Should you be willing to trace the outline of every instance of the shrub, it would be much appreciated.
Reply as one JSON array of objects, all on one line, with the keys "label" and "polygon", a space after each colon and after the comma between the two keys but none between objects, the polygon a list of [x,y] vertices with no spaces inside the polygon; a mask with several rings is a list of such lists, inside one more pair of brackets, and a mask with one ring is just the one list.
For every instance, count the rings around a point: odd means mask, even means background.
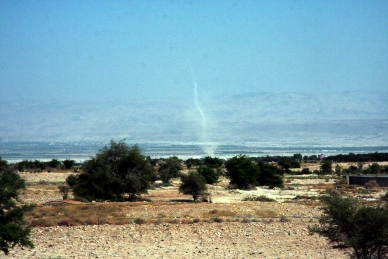
[{"label": "shrub", "polygon": [[206,166],[199,166],[197,169],[197,173],[202,176],[203,176],[207,184],[212,184],[216,183],[219,179],[219,175],[220,176],[216,169],[213,168],[205,165]]},{"label": "shrub", "polygon": [[219,217],[217,217],[212,220],[217,223],[221,223],[224,222],[224,219]]},{"label": "shrub", "polygon": [[251,219],[244,217],[241,221],[241,223],[250,223],[253,221]]},{"label": "shrub", "polygon": [[183,193],[184,194],[191,194],[195,202],[197,200],[199,196],[204,195],[207,189],[205,179],[200,175],[194,171],[190,171],[188,175],[183,175],[182,173],[181,180],[181,184],[179,187],[179,192]]},{"label": "shrub", "polygon": [[322,175],[331,174],[333,173],[332,166],[332,162],[330,161],[323,161],[320,166],[320,169],[319,174]]},{"label": "shrub", "polygon": [[227,210],[218,210],[214,209],[210,211],[207,213],[203,215],[205,216],[218,217],[222,217],[235,216],[236,214],[235,212]]},{"label": "shrub", "polygon": [[366,183],[365,183],[364,187],[367,189],[373,189],[378,188],[380,187],[376,181],[377,180],[372,180],[368,182]]},{"label": "shrub", "polygon": [[337,185],[343,185],[347,184],[347,182],[346,178],[341,177],[334,183]]},{"label": "shrub", "polygon": [[38,219],[34,220],[30,223],[30,227],[51,227],[56,226],[56,224],[53,220],[44,218],[42,219]]},{"label": "shrub", "polygon": [[161,179],[164,184],[168,184],[171,178],[175,178],[178,177],[180,172],[183,168],[181,162],[178,157],[174,156],[168,158],[166,162],[161,163],[159,168],[158,170],[160,179]]},{"label": "shrub", "polygon": [[70,190],[70,186],[68,184],[64,184],[59,186],[58,187],[58,188],[60,192],[62,195],[63,200],[68,199],[68,194]]},{"label": "shrub", "polygon": [[310,174],[311,173],[309,169],[310,168],[304,168],[301,170],[301,174]]},{"label": "shrub", "polygon": [[132,201],[137,200],[142,193],[146,193],[150,187],[150,183],[156,180],[156,172],[152,165],[148,162],[138,146],[129,147],[124,141],[116,142],[112,140],[109,148],[105,147],[99,151],[94,158],[92,158],[84,163],[82,173],[76,176],[70,175],[66,181],[73,190],[75,196],[84,198],[89,201],[98,200],[120,201],[127,200]]},{"label": "shrub", "polygon": [[241,156],[236,156],[226,161],[225,165],[227,170],[226,175],[230,180],[230,185],[234,185],[241,189],[249,189],[254,186],[263,185],[269,186],[270,188],[277,187],[283,187],[283,179],[278,170],[275,166],[267,164],[262,161],[254,162],[249,158],[243,155],[239,155]]},{"label": "shrub", "polygon": [[282,222],[290,222],[291,220],[291,219],[283,215],[282,214],[279,218],[279,221]]},{"label": "shrub", "polygon": [[140,224],[138,225],[144,224],[147,222],[142,218],[136,218],[134,221],[135,224]]},{"label": "shrub", "polygon": [[322,208],[323,212],[318,224],[309,227],[310,234],[315,233],[328,238],[333,248],[347,250],[352,258],[360,258],[364,259],[371,258],[375,258],[380,259],[388,257],[388,206],[381,206],[373,207],[362,205],[357,199],[351,198],[342,198],[339,193],[330,189],[325,195],[321,196],[321,201],[326,205]]},{"label": "shrub", "polygon": [[178,224],[178,220],[176,219],[171,219],[171,221],[170,219],[168,223],[173,224]]},{"label": "shrub", "polygon": [[249,196],[244,198],[243,201],[253,201],[270,202],[277,202],[276,200],[268,197],[264,195],[259,195],[261,196]]},{"label": "shrub", "polygon": [[64,218],[60,219],[57,223],[58,226],[70,226],[71,224],[71,219],[67,218]]},{"label": "shrub", "polygon": [[26,189],[24,180],[16,173],[12,171],[8,171],[7,162],[0,158],[0,231],[0,248],[5,254],[9,254],[9,249],[14,247],[17,245],[33,248],[34,246],[30,238],[30,228],[25,226],[24,221],[24,214],[29,211],[33,210],[34,205],[27,205],[22,202],[19,197],[20,191]]}]

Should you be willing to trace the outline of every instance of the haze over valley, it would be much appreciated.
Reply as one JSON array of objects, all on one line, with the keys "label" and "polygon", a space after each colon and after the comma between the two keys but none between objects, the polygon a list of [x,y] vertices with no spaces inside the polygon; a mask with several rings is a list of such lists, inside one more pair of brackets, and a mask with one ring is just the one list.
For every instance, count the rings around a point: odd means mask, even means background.
[{"label": "haze over valley", "polygon": [[129,144],[149,145],[195,145],[205,154],[215,154],[222,146],[230,145],[254,148],[275,147],[285,148],[312,147],[355,147],[388,146],[388,113],[387,94],[354,92],[330,94],[312,93],[305,94],[299,93],[256,93],[240,95],[216,96],[209,98],[199,98],[198,103],[203,113],[203,118],[196,106],[193,97],[177,98],[155,98],[131,101],[66,101],[16,102],[0,103],[1,122],[0,133],[2,143],[18,141],[31,142],[100,143],[107,144],[112,139],[119,140],[125,138]]}]

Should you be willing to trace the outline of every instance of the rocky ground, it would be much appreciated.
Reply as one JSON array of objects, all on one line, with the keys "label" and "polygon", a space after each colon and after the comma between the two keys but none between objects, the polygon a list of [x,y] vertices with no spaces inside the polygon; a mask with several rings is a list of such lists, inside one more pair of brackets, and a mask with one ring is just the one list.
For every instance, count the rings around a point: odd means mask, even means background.
[{"label": "rocky ground", "polygon": [[289,222],[264,222],[242,223],[230,222],[224,223],[164,224],[147,224],[141,225],[70,227],[38,228],[33,230],[34,249],[14,249],[8,258],[348,258],[344,253],[331,249],[325,240],[317,236],[309,236],[306,228],[307,222],[299,220],[293,220]]},{"label": "rocky ground", "polygon": [[[344,252],[332,249],[325,238],[315,235],[309,235],[308,226],[316,223],[320,213],[319,207],[297,203],[284,202],[286,197],[290,198],[300,195],[313,196],[319,194],[319,188],[332,185],[333,181],[324,179],[308,179],[305,186],[300,179],[295,179],[295,184],[289,181],[288,186],[296,186],[287,190],[270,190],[262,188],[249,192],[225,189],[226,183],[221,183],[210,188],[213,203],[199,203],[183,202],[191,197],[178,194],[176,186],[154,189],[146,196],[154,202],[131,207],[127,212],[129,218],[144,217],[146,224],[136,224],[132,221],[117,225],[113,225],[34,228],[32,232],[32,238],[35,248],[31,249],[14,248],[6,258],[198,258],[349,258]],[[61,196],[57,187],[71,172],[66,173],[53,173],[21,174],[29,185],[23,199],[29,202],[42,203],[53,200],[60,200]],[[276,199],[282,202],[251,202],[241,201],[244,197],[263,194]],[[223,212],[233,213],[233,217],[223,216]],[[219,222],[210,219],[212,212]],[[160,222],[154,219],[165,218]]]}]

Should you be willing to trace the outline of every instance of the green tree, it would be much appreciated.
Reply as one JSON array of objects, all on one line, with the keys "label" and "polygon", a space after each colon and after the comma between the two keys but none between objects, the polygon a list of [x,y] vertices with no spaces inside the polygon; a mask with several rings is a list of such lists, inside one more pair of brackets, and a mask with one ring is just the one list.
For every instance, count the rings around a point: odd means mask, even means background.
[{"label": "green tree", "polygon": [[56,159],[52,159],[51,161],[47,162],[47,164],[49,167],[54,168],[54,169],[59,167],[61,164],[61,162]]},{"label": "green tree", "polygon": [[295,158],[287,157],[279,157],[278,164],[280,166],[287,171],[289,171],[290,168],[301,168],[299,160],[293,159]]},{"label": "green tree", "polygon": [[8,167],[8,163],[5,159],[4,161],[0,156],[0,171],[3,171],[7,169]]},{"label": "green tree", "polygon": [[34,205],[27,205],[22,202],[19,197],[20,191],[25,189],[25,181],[16,173],[7,169],[7,164],[0,158],[0,231],[0,248],[5,254],[9,254],[9,249],[18,246],[33,248],[33,244],[30,238],[31,229],[27,227],[23,223],[24,214],[34,208]]},{"label": "green tree", "polygon": [[381,166],[377,163],[372,163],[365,171],[367,172],[365,173],[372,174],[379,174],[381,169]]},{"label": "green tree", "polygon": [[275,166],[270,165],[262,161],[258,161],[258,163],[254,163],[251,159],[243,155],[239,155],[231,158],[225,162],[226,170],[227,168],[226,175],[230,180],[230,184],[234,185],[240,189],[249,189],[254,186],[263,185],[267,185],[271,187],[283,187],[283,179],[278,170]]},{"label": "green tree", "polygon": [[213,168],[219,168],[223,165],[223,161],[219,158],[215,157],[207,156],[204,158],[204,164]]},{"label": "green tree", "polygon": [[325,162],[321,163],[320,168],[320,174],[331,174],[333,172],[332,169],[332,162],[330,161],[323,161]]},{"label": "green tree", "polygon": [[302,154],[298,153],[293,155],[293,159],[294,159],[300,162],[302,161]]},{"label": "green tree", "polygon": [[189,175],[182,174],[181,177],[181,184],[179,187],[179,192],[185,194],[189,194],[193,196],[194,201],[196,201],[197,200],[199,196],[204,195],[207,189],[206,182],[204,178],[196,172],[195,171],[191,171],[187,174]]},{"label": "green tree", "polygon": [[274,166],[269,164],[262,161],[259,161],[257,164],[261,173],[258,176],[258,181],[259,185],[265,185],[271,187],[269,188],[280,187],[280,188],[284,187],[283,177],[277,167]]},{"label": "green tree", "polygon": [[179,176],[180,171],[184,169],[178,157],[174,156],[168,158],[165,162],[161,163],[161,164],[158,170],[160,178],[165,184],[170,182],[171,178],[175,178]]},{"label": "green tree", "polygon": [[351,198],[343,198],[338,192],[331,190],[325,195],[321,196],[321,200],[326,205],[322,208],[323,213],[319,220],[319,224],[309,226],[310,233],[316,233],[324,237],[328,238],[333,248],[347,250],[352,258],[365,259],[369,259],[373,258],[380,259],[388,257],[388,205],[374,207],[362,205],[357,199]]},{"label": "green tree", "polygon": [[201,160],[196,158],[190,158],[186,160],[185,163],[187,167],[187,168],[191,168],[193,166],[198,166],[202,164]]},{"label": "green tree", "polygon": [[209,166],[205,165],[203,166],[199,166],[197,169],[197,173],[202,176],[205,180],[207,184],[213,184],[217,182],[218,182],[220,174],[219,173],[217,170]]},{"label": "green tree", "polygon": [[337,164],[335,167],[335,172],[337,176],[341,176],[342,168],[341,166]]},{"label": "green tree", "polygon": [[230,184],[235,186],[240,189],[249,189],[253,186],[258,186],[258,176],[260,173],[259,167],[250,159],[244,155],[239,155],[241,156],[236,156],[231,158],[225,162],[226,171],[226,175],[230,180]]},{"label": "green tree", "polygon": [[64,164],[65,169],[70,169],[74,166],[75,162],[74,160],[67,159],[63,161],[63,166]]},{"label": "green tree", "polygon": [[73,190],[74,196],[84,198],[90,201],[95,200],[108,200],[113,201],[134,200],[138,199],[140,194],[146,193],[150,187],[150,183],[156,180],[156,172],[141,152],[140,148],[136,145],[131,147],[126,144],[124,140],[117,142],[112,140],[109,147],[106,146],[99,151],[96,156],[87,161],[83,165],[83,172],[75,176],[69,176],[66,181]]}]

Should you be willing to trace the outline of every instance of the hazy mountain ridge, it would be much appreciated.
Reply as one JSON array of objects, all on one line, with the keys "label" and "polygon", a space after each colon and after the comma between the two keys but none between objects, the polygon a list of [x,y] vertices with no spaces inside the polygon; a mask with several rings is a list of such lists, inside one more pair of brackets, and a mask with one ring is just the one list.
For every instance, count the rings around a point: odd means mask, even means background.
[{"label": "hazy mountain ridge", "polygon": [[287,139],[292,142],[317,141],[334,140],[338,138],[351,141],[362,138],[388,143],[386,136],[388,132],[388,105],[386,101],[388,94],[351,92],[351,93],[324,94],[312,93],[308,94],[292,93],[256,93],[234,96],[222,96],[197,101],[204,115],[203,119],[192,97],[186,98],[143,100],[128,102],[121,101],[117,102],[70,102],[52,101],[37,103],[0,103],[0,138],[4,141],[106,141],[112,138],[117,139],[126,138],[130,141],[141,142],[170,141],[209,142],[258,141],[280,141]]}]

